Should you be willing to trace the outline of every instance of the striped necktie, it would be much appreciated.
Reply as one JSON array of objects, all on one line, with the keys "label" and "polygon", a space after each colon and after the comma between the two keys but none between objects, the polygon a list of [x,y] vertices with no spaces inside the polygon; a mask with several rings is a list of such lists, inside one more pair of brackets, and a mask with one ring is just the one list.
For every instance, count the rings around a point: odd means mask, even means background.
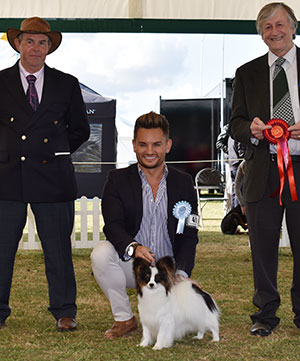
[{"label": "striped necktie", "polygon": [[26,78],[28,82],[29,85],[26,94],[27,98],[30,104],[34,111],[36,111],[39,104],[37,91],[35,85],[36,77],[33,75],[28,75]]},{"label": "striped necktie", "polygon": [[279,118],[285,120],[290,126],[295,124],[292,106],[290,94],[286,75],[285,71],[282,66],[286,59],[279,57],[275,63],[275,67],[273,75],[273,118]]}]

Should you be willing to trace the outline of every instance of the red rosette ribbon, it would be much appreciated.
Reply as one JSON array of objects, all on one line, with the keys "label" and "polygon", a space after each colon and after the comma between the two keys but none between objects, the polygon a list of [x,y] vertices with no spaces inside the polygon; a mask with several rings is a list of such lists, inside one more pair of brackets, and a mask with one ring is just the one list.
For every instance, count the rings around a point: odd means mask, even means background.
[{"label": "red rosette ribbon", "polygon": [[[277,144],[277,162],[280,179],[280,186],[279,190],[280,194],[280,205],[282,205],[281,197],[286,177],[284,174],[284,164],[289,182],[291,195],[293,201],[297,200],[297,195],[296,191],[294,175],[291,158],[288,145],[288,140],[290,136],[290,132],[288,130],[289,126],[288,123],[281,119],[277,119],[272,119],[267,122],[266,125],[271,125],[272,128],[264,130],[264,136],[269,142],[273,144]],[[277,191],[273,194],[274,196],[279,192]]]}]

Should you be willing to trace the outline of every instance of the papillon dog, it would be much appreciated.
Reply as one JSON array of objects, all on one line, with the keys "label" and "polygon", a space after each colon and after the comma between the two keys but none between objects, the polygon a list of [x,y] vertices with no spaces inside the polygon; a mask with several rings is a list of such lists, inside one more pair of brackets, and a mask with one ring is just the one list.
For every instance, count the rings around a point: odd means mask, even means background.
[{"label": "papillon dog", "polygon": [[172,346],[174,340],[178,340],[188,333],[197,332],[195,338],[202,339],[206,331],[212,331],[213,341],[219,341],[219,309],[215,301],[208,293],[203,291],[194,281],[187,279],[177,280],[175,272],[175,267],[172,257],[166,256],[157,261],[155,266],[151,266],[147,261],[141,258],[135,258],[133,265],[133,269],[135,277],[138,297],[138,309],[143,331],[143,335],[140,346],[145,347],[154,343],[153,349],[156,350]]}]

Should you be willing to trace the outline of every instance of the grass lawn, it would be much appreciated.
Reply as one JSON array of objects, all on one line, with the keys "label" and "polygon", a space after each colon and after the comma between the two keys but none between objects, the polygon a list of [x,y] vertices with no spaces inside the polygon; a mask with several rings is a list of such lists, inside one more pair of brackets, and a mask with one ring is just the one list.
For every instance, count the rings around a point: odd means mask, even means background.
[{"label": "grass lawn", "polygon": [[[278,285],[281,293],[282,303],[278,313],[281,318],[281,323],[271,336],[264,338],[251,336],[249,330],[251,326],[249,316],[255,309],[252,303],[253,288],[251,259],[247,233],[230,236],[223,235],[220,230],[220,222],[223,212],[221,203],[210,203],[204,207],[204,229],[200,229],[196,261],[193,277],[202,285],[203,289],[211,293],[217,301],[222,313],[220,321],[220,343],[211,343],[211,334],[206,334],[203,340],[194,340],[190,335],[176,342],[172,348],[154,351],[150,347],[142,348],[137,346],[141,339],[141,327],[137,333],[124,338],[111,341],[104,341],[103,333],[113,322],[108,302],[98,287],[92,275],[89,257],[91,250],[74,250],[74,264],[76,273],[78,290],[78,330],[70,333],[60,333],[56,331],[54,319],[47,310],[48,304],[47,285],[44,273],[43,255],[41,251],[19,251],[17,255],[10,304],[13,312],[7,320],[7,326],[0,330],[0,361],[50,361],[55,360],[94,361],[129,360],[133,361],[148,360],[194,361],[198,360],[223,361],[239,360],[244,361],[267,361],[300,360],[299,346],[300,332],[293,324],[293,315],[291,311],[290,292],[292,268],[292,256],[289,248],[280,248],[280,255]],[[134,311],[137,315],[136,290],[130,290],[130,298]]]}]

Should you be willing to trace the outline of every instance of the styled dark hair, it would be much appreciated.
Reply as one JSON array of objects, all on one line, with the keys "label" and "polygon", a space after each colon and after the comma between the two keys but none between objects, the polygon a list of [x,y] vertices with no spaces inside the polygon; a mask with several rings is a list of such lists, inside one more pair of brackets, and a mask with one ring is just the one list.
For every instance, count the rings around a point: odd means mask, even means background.
[{"label": "styled dark hair", "polygon": [[[281,8],[286,11],[288,18],[290,22],[291,28],[296,30],[298,25],[298,22],[293,10],[287,5],[282,2],[271,2],[273,3],[266,4],[260,11],[257,17],[256,22],[256,26],[258,34],[262,35],[262,27],[265,21],[266,21],[272,17],[277,10]],[[292,38],[295,39],[295,33]]]},{"label": "styled dark hair", "polygon": [[164,115],[158,114],[152,111],[150,113],[144,114],[137,118],[134,128],[134,139],[135,141],[137,135],[138,129],[143,128],[150,129],[157,128],[161,128],[167,140],[168,138],[169,140],[169,123],[167,119]]}]

